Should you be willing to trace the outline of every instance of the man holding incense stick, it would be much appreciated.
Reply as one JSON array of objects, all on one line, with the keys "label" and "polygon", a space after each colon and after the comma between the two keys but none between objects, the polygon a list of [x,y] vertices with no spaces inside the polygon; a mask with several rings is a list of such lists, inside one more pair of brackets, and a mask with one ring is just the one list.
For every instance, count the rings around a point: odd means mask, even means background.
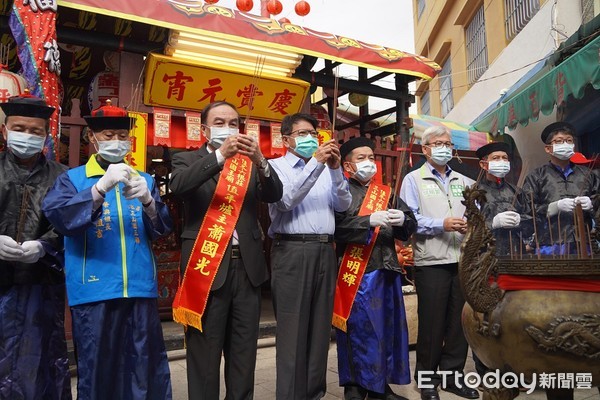
[{"label": "man holding incense stick", "polygon": [[[572,163],[570,159],[574,154],[576,133],[574,126],[566,122],[556,122],[549,125],[542,131],[541,138],[544,144],[544,150],[550,156],[550,161],[530,173],[525,180],[524,191],[529,196],[528,200],[533,204],[536,220],[536,241],[539,245],[539,252],[543,255],[562,255],[569,254],[574,256],[578,255],[577,242],[582,244],[581,251],[586,251],[589,246],[589,231],[591,227],[594,210],[592,202],[593,197],[598,195],[600,181],[590,168]],[[583,219],[581,228],[577,233],[575,216],[578,211],[582,213]],[[586,238],[578,238],[581,231]]]},{"label": "man holding incense stick", "polygon": [[59,163],[46,159],[42,151],[49,132],[49,119],[56,110],[40,98],[26,94],[10,98],[0,106],[7,118],[0,127],[8,148],[0,154],[0,284],[0,399],[71,399],[70,377],[64,328],[65,286],[63,270],[64,263],[62,238],[41,211],[42,200],[57,178],[67,168]]},{"label": "man holding incense stick", "polygon": [[[520,189],[505,180],[505,176],[510,172],[512,155],[509,145],[504,142],[493,142],[480,147],[476,152],[480,166],[486,176],[477,183],[477,187],[486,191],[486,202],[481,209],[488,226],[492,231],[496,240],[496,256],[512,256],[520,254],[524,246],[523,240],[532,234],[531,223],[532,217],[526,197]],[[523,227],[527,228],[525,232],[521,232]]]},{"label": "man holding incense stick", "polygon": [[416,231],[417,224],[413,214],[405,203],[397,197],[394,205],[390,200],[392,188],[372,182],[377,169],[375,162],[373,141],[364,137],[356,137],[344,143],[340,149],[344,169],[351,177],[349,182],[352,199],[351,207],[345,213],[336,213],[336,251],[341,262],[336,289],[333,324],[336,328],[337,340],[339,382],[344,388],[344,400],[379,399],[398,400],[403,398],[393,393],[390,384],[402,385],[410,383],[410,371],[408,359],[408,332],[402,292],[402,271],[395,249],[395,239],[406,240]]},{"label": "man holding incense stick", "polygon": [[271,168],[262,154],[256,140],[249,136],[239,134],[240,118],[235,105],[219,100],[206,106],[202,112],[202,133],[209,142],[198,150],[175,154],[172,161],[173,170],[171,184],[171,192],[183,200],[184,210],[181,263],[183,279],[173,305],[174,320],[186,326],[188,393],[191,400],[215,400],[219,398],[221,355],[225,357],[225,398],[234,400],[253,399],[254,381],[261,300],[261,285],[269,278],[263,249],[263,240],[257,214],[259,201],[271,203],[282,198],[282,185],[276,172]]}]

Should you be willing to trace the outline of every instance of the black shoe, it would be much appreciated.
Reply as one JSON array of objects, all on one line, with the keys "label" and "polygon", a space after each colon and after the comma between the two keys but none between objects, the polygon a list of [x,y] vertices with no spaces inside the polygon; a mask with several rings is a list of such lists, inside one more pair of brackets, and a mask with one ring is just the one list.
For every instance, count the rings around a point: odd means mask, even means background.
[{"label": "black shoe", "polygon": [[363,400],[366,398],[367,394],[367,390],[357,385],[345,385],[344,388],[344,400]]},{"label": "black shoe", "polygon": [[455,386],[450,386],[442,387],[442,390],[444,390],[452,393],[460,397],[462,397],[468,399],[478,399],[479,397],[479,392],[475,389],[470,388],[466,386],[463,381],[461,388],[459,388]]},{"label": "black shoe", "polygon": [[433,388],[434,389],[421,389],[421,400],[440,400],[440,398],[437,389]]}]

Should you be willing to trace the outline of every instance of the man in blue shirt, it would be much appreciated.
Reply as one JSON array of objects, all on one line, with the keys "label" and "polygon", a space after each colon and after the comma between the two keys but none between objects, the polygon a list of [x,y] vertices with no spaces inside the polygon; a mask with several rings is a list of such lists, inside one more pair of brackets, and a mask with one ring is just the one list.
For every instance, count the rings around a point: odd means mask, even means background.
[{"label": "man in blue shirt", "polygon": [[334,212],[345,212],[352,202],[349,186],[342,173],[340,150],[333,139],[318,146],[317,120],[308,114],[294,114],[285,117],[282,122],[281,131],[287,154],[269,163],[279,176],[283,185],[283,196],[281,200],[268,206],[272,222],[269,231],[269,236],[274,239],[271,257],[273,302],[277,321],[276,360],[277,378],[276,399],[285,400],[319,399],[326,394],[326,371],[337,270],[337,262],[333,244],[335,225]]}]

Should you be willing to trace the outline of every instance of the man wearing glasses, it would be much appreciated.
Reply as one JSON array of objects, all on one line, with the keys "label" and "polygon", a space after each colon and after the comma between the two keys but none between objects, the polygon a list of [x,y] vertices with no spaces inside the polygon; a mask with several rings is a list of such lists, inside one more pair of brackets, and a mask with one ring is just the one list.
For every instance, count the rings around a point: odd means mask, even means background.
[{"label": "man wearing glasses", "polygon": [[594,213],[592,198],[599,193],[600,181],[597,175],[590,172],[589,167],[573,164],[570,160],[574,153],[575,128],[567,122],[556,122],[546,126],[541,135],[545,151],[550,157],[550,162],[537,168],[528,175],[525,181],[524,190],[528,195],[529,202],[533,198],[537,222],[537,233],[540,246],[540,253],[557,255],[568,254],[576,254],[576,247],[574,223],[574,212],[577,205],[582,205],[585,223],[591,231],[591,223]]},{"label": "man wearing glasses", "polygon": [[335,225],[334,212],[344,212],[349,208],[351,201],[349,186],[342,173],[340,150],[333,139],[318,146],[317,120],[308,114],[294,114],[285,117],[282,122],[281,131],[284,145],[287,149],[287,155],[269,162],[283,183],[283,196],[280,201],[269,205],[269,211],[272,222],[268,232],[273,241],[271,258],[273,302],[277,321],[276,346],[276,367],[277,373],[276,398],[288,400],[301,399],[319,399],[326,394],[326,373],[335,286],[337,274],[337,262],[333,244]]},{"label": "man wearing glasses", "polygon": [[[460,246],[467,228],[464,218],[465,207],[462,203],[464,189],[474,183],[471,179],[451,169],[447,164],[452,158],[453,147],[450,132],[443,127],[436,126],[426,129],[421,140],[423,152],[427,159],[425,164],[405,177],[401,189],[400,196],[413,212],[418,222],[418,227],[413,239],[416,284],[418,304],[418,335],[416,349],[415,379],[421,389],[421,400],[440,400],[437,388],[442,382],[442,389],[471,400],[478,398],[478,392],[466,386],[462,378],[458,379],[464,368],[468,347],[461,324],[461,315],[464,301],[457,272],[460,253]],[[441,374],[435,373],[445,371],[446,382],[442,381]]]}]

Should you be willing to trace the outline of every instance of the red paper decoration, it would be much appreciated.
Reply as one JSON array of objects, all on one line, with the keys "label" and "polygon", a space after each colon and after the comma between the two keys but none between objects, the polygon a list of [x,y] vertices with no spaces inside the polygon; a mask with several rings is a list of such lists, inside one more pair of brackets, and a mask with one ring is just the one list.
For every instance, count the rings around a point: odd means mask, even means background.
[{"label": "red paper decoration", "polygon": [[203,0],[206,2],[204,3],[211,4],[215,4],[220,0]]},{"label": "red paper decoration", "polygon": [[237,8],[241,11],[248,12],[252,10],[253,6],[253,1],[251,0],[237,0],[236,3]]},{"label": "red paper decoration", "polygon": [[269,0],[267,3],[267,9],[270,14],[275,15],[279,14],[282,12],[283,6],[282,8],[282,3],[278,0]]},{"label": "red paper decoration", "polygon": [[306,16],[310,11],[310,4],[306,1],[303,0],[296,3],[295,7],[295,11],[297,15],[302,16]]}]

